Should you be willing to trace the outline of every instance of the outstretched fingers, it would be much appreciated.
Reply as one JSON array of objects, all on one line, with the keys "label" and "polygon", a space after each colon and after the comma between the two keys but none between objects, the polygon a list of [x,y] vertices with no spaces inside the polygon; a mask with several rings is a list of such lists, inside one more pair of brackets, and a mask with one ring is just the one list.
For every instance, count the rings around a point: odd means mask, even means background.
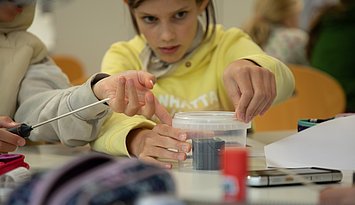
[{"label": "outstretched fingers", "polygon": [[117,81],[116,90],[115,94],[112,98],[112,96],[109,96],[110,99],[109,104],[112,110],[116,112],[123,113],[124,113],[127,102],[126,103],[126,98],[125,94],[126,80],[124,77],[120,76]]}]

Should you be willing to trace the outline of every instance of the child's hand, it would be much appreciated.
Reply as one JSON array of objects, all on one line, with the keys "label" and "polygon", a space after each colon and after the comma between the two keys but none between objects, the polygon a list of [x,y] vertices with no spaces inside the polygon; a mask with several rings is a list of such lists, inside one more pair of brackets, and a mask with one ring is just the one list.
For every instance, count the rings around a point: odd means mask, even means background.
[{"label": "child's hand", "polygon": [[225,88],[228,94],[234,105],[237,119],[242,121],[247,122],[251,121],[255,116],[264,114],[269,108],[274,100],[276,96],[276,83],[275,78],[272,72],[255,64],[250,61],[246,60],[238,60],[229,65],[224,72],[224,76],[223,79],[225,84]]},{"label": "child's hand", "polygon": [[[165,168],[172,168],[171,160],[175,161],[178,160],[182,161],[186,159],[187,153],[191,151],[191,143],[186,142],[187,134],[179,129],[163,124],[157,124],[152,130],[148,129],[140,129],[132,130],[127,137],[127,148],[130,154],[135,156],[141,160],[155,164]],[[160,161],[159,159],[164,159],[164,161]]]},{"label": "child's hand", "polygon": [[321,191],[320,194],[320,199],[319,201],[321,205],[331,205],[335,204],[340,205],[348,205],[355,204],[355,187],[335,187],[333,188],[327,188]]},{"label": "child's hand", "polygon": [[[23,138],[15,134],[11,133],[5,129],[0,129],[0,153],[10,152],[16,150],[17,146],[24,146],[26,142]],[[17,124],[19,123],[13,122],[11,118],[4,116],[0,116],[0,128],[11,128],[19,125]]]},{"label": "child's hand", "polygon": [[123,113],[129,116],[139,114],[143,115],[148,118],[152,118],[155,114],[161,122],[170,125],[172,120],[170,115],[165,108],[158,101],[154,96],[150,90],[154,85],[155,77],[147,72],[141,71],[135,71],[130,71],[124,72],[120,74],[108,77],[101,80],[95,84],[93,89],[96,95],[99,99],[110,98],[108,103],[112,110],[116,112]]}]

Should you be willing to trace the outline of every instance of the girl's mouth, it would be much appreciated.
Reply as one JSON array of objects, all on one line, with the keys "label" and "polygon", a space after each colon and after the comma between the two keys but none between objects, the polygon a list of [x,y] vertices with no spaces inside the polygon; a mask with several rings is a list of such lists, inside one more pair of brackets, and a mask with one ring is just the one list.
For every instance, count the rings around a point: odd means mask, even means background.
[{"label": "girl's mouth", "polygon": [[162,52],[160,53],[167,54],[172,54],[176,52],[179,48],[178,44],[177,46],[162,47],[159,47],[159,50]]}]

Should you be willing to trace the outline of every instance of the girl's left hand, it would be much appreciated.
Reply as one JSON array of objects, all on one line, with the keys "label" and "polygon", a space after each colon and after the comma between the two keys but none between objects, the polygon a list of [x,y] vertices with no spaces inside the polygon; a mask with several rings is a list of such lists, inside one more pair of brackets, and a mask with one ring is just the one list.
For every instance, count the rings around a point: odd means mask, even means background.
[{"label": "girl's left hand", "polygon": [[248,60],[237,60],[229,65],[224,72],[223,79],[226,90],[228,94],[234,105],[237,119],[244,122],[248,122],[252,120],[255,116],[264,114],[269,108],[272,104],[276,96],[276,83],[275,78],[273,73],[267,69],[261,67]]}]

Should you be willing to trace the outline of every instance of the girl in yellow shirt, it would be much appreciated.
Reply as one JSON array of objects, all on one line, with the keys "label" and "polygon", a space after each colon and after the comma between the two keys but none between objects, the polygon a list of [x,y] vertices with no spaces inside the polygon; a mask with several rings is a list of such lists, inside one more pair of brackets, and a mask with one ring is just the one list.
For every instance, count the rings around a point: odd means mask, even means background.
[{"label": "girl in yellow shirt", "polygon": [[[153,92],[159,100],[172,114],[179,111],[220,110],[235,111],[237,119],[249,123],[256,115],[261,115],[267,111],[271,104],[285,99],[292,94],[294,87],[294,81],[292,73],[283,63],[267,55],[241,30],[234,28],[227,30],[216,24],[213,1],[207,0],[125,0],[130,10],[133,22],[138,35],[129,41],[114,43],[105,56],[102,65],[103,71],[111,74],[118,73],[128,70],[145,70],[155,75],[157,79]],[[114,113],[105,123],[101,130],[100,137],[91,145],[95,150],[115,155],[125,155],[132,156],[170,168],[170,163],[157,160],[159,158],[178,160],[186,160],[186,153],[190,151],[191,145],[185,141],[189,137],[180,130],[172,128],[170,124],[160,124],[138,116],[132,117]],[[171,149],[178,150],[178,152],[170,151]],[[203,21],[198,18],[204,16]]]}]

